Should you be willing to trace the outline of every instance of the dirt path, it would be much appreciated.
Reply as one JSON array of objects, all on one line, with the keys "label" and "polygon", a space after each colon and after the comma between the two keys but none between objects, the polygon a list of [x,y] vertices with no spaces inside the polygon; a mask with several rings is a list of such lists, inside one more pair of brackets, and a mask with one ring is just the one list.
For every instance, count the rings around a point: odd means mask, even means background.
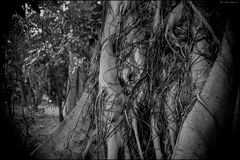
[{"label": "dirt path", "polygon": [[40,115],[42,116],[35,117],[35,124],[33,124],[30,128],[30,132],[32,136],[29,140],[35,143],[34,146],[36,146],[36,147],[46,140],[49,135],[56,129],[59,124],[59,122],[58,117],[46,115]]},{"label": "dirt path", "polygon": [[26,152],[30,155],[31,152],[47,139],[50,134],[57,128],[60,123],[58,117],[55,115],[51,115],[47,114],[42,110],[41,109],[37,112],[33,111],[27,111],[24,116],[21,112],[17,113],[14,117],[13,125],[17,127],[15,128],[16,134],[19,138],[19,145],[23,147]]}]

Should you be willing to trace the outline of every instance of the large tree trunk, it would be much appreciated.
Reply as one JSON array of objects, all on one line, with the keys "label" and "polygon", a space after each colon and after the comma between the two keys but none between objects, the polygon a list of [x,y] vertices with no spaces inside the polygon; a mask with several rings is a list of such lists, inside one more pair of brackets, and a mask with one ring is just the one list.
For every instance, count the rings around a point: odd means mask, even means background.
[{"label": "large tree trunk", "polygon": [[[92,102],[96,100],[94,99],[95,95],[96,81],[93,85],[89,80],[88,86],[87,84],[85,88],[79,101],[77,102],[76,107],[73,108],[72,112],[68,114],[60,124],[56,130],[49,136],[47,140],[40,145],[32,152],[31,157],[38,159],[61,159],[59,158],[68,159],[81,159],[83,155],[83,151],[86,150],[86,145],[88,145],[94,135],[93,129],[90,129],[90,124],[93,119],[93,117],[89,114],[89,110],[92,110]],[[91,69],[94,70],[98,67],[95,64],[95,63],[91,63]],[[97,50],[93,53],[97,54]]]},{"label": "large tree trunk", "polygon": [[[106,158],[106,153],[108,159],[118,159],[120,154],[119,151],[122,147],[126,159],[130,159],[136,155],[129,156],[138,150],[141,159],[143,159],[147,152],[141,151],[146,147],[144,142],[145,138],[142,132],[138,133],[137,124],[140,124],[138,117],[132,115],[132,123],[129,123],[129,119],[125,109],[122,104],[125,97],[122,92],[123,88],[120,84],[117,74],[115,36],[118,30],[120,19],[123,18],[125,23],[130,23],[131,17],[124,18],[120,16],[127,3],[118,1],[110,1],[107,6],[106,20],[104,21],[101,41],[101,51],[99,71],[98,82],[99,82],[97,98],[93,99],[93,94],[89,94],[86,89],[76,106],[71,104],[73,108],[68,108],[68,115],[50,137],[33,152],[33,156],[37,158],[86,158],[97,152],[94,158]],[[231,44],[227,39],[231,39],[231,34],[226,34],[223,41],[221,52],[210,72],[211,67],[203,56],[198,54],[198,47],[201,51],[209,47],[207,41],[201,39],[193,44],[193,51],[189,57],[189,61],[193,62],[189,71],[191,74],[191,79],[195,86],[194,92],[197,96],[197,100],[183,124],[177,138],[178,124],[176,120],[177,113],[172,114],[177,108],[175,95],[178,89],[174,80],[171,87],[164,98],[167,102],[168,107],[159,114],[168,114],[167,125],[161,126],[167,128],[173,150],[172,158],[180,159],[187,158],[206,158],[208,154],[215,146],[221,132],[226,126],[227,119],[231,112],[232,91],[232,75]],[[149,118],[151,138],[149,141],[152,146],[155,151],[155,157],[159,159],[165,156],[162,152],[161,146],[167,146],[163,140],[165,132],[158,126],[160,119],[157,113],[160,107],[166,107],[166,104],[160,104],[163,97],[158,97],[156,92],[156,97],[157,104]],[[72,76],[69,81],[69,93],[67,101],[76,103],[78,94],[76,89],[81,78],[76,71],[72,73],[74,63],[70,62],[73,66],[69,66],[69,76]],[[168,23],[170,28],[166,27],[166,38],[170,39],[173,32],[174,25],[179,21],[182,15],[179,11],[183,9],[183,3],[178,6],[179,12],[174,12],[171,18],[172,22]],[[128,147],[128,140],[123,139],[127,132],[124,119],[136,136],[134,140],[138,146]],[[133,105],[137,108],[137,104],[138,98],[147,97],[145,92],[149,86],[142,84],[133,100]],[[158,25],[162,25],[162,20],[159,18],[160,10],[156,10],[153,27],[154,32],[158,32]],[[141,61],[138,65],[145,64],[144,59],[141,60],[141,54],[138,53],[143,50],[139,44],[133,52],[136,63],[136,59]],[[139,37],[131,33],[125,36],[135,42],[144,37]],[[122,79],[129,81],[128,73],[131,69],[125,72]],[[98,157],[96,155],[101,152],[98,147],[104,147],[102,156]],[[198,24],[191,26],[194,34],[196,34],[196,27]],[[69,52],[72,61],[75,55]],[[130,64],[134,63],[129,60]],[[87,110],[95,110],[90,112]],[[160,6],[160,3],[156,5]],[[162,75],[166,76],[166,73]]]},{"label": "large tree trunk", "polygon": [[[69,158],[73,159],[76,158],[80,158],[81,153],[83,150],[83,148],[81,148],[82,142],[86,136],[88,132],[89,125],[90,121],[89,116],[86,116],[91,100],[91,96],[87,91],[84,91],[81,98],[74,109],[73,110],[62,122],[54,132],[50,135],[46,141],[39,146],[32,152],[32,156],[33,158],[42,159],[50,159]],[[91,134],[88,135],[91,137]]]},{"label": "large tree trunk", "polygon": [[[96,83],[89,82],[85,88],[79,100],[76,105],[73,109],[64,119],[60,124],[56,130],[49,136],[47,140],[40,145],[32,152],[31,157],[38,159],[61,159],[59,158],[68,159],[79,159],[82,157],[82,153],[85,148],[87,140],[91,139],[93,132],[90,128],[90,124],[92,120],[92,116],[89,113],[92,108],[92,103],[94,100],[96,87]],[[58,101],[58,107],[62,106],[61,105],[62,102],[60,98]],[[60,122],[63,117],[61,117],[61,112],[60,107],[59,110]]]},{"label": "large tree trunk", "polygon": [[216,143],[218,139],[226,127],[232,108],[231,103],[232,105],[233,79],[232,52],[231,48],[233,44],[233,38],[231,33],[230,28],[227,28],[224,38],[223,37],[221,52],[218,57],[212,68],[212,69],[200,95],[198,95],[198,100],[193,107],[191,111],[188,115],[181,128],[180,134],[179,134],[172,158],[175,159],[187,159],[185,158],[196,159],[196,158],[203,159],[208,157],[211,152],[216,147]]},{"label": "large tree trunk", "polygon": [[99,95],[105,92],[106,94],[105,98],[106,102],[105,110],[103,114],[104,114],[104,120],[107,125],[107,130],[109,135],[106,141],[107,145],[107,159],[117,159],[119,148],[123,145],[123,141],[120,133],[120,129],[116,127],[119,118],[119,114],[121,110],[121,105],[118,104],[119,100],[121,101],[121,98],[117,100],[123,88],[121,87],[117,77],[116,62],[116,58],[113,52],[114,47],[110,38],[112,36],[116,33],[117,27],[116,29],[119,19],[119,7],[122,3],[119,1],[109,1],[110,5],[108,8],[107,14],[104,26],[102,37],[102,47],[100,60],[99,81]]}]

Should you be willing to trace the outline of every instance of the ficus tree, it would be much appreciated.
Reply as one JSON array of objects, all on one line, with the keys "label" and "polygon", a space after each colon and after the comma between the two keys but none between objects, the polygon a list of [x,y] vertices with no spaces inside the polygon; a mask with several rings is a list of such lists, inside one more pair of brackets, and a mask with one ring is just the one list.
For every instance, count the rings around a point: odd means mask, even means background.
[{"label": "ficus tree", "polygon": [[[115,159],[119,158],[130,159],[143,159],[148,158],[163,159],[167,158],[180,159],[207,158],[214,155],[214,149],[224,136],[233,117],[233,112],[235,108],[236,97],[238,89],[234,88],[236,84],[236,62],[233,57],[237,58],[234,34],[236,30],[232,25],[236,13],[227,14],[223,12],[231,13],[227,8],[221,5],[215,8],[207,2],[199,3],[195,1],[163,1],[113,1],[103,2],[103,14],[101,30],[98,34],[99,40],[92,51],[91,66],[91,76],[87,82],[81,97],[76,106],[48,139],[37,148],[31,155],[37,158],[80,158],[84,159],[89,158],[93,159],[102,158]],[[79,37],[73,39],[77,42]],[[69,28],[75,28],[71,24]],[[219,5],[219,1],[214,3]]]},{"label": "ficus tree", "polygon": [[[192,1],[153,1],[145,2],[111,1],[105,3],[101,34],[100,35],[100,46],[96,57],[99,61],[99,67],[95,67],[98,73],[96,80],[89,84],[75,108],[48,140],[41,145],[33,152],[33,156],[46,157],[93,158],[101,158],[116,159],[121,157],[126,159],[135,158],[143,159],[149,157],[158,159],[167,158],[207,158],[211,152],[208,146],[213,149],[219,135],[215,129],[225,127],[228,121],[225,116],[230,117],[235,103],[236,92],[233,88],[234,76],[231,56],[235,54],[231,50],[235,43],[229,27],[231,23],[227,23],[228,15],[218,18],[222,14],[218,7],[213,14],[214,20],[210,19],[202,10],[206,9],[207,13],[212,9],[207,3],[199,4]],[[214,21],[222,25],[217,28],[212,25]],[[57,146],[50,151],[50,146]]]}]

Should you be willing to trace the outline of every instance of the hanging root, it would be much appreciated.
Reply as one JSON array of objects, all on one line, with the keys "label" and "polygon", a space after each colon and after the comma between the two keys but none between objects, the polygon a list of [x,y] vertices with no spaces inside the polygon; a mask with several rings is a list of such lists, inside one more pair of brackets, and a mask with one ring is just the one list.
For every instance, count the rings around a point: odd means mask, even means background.
[{"label": "hanging root", "polygon": [[170,14],[169,13],[168,19],[165,30],[165,37],[166,41],[170,48],[174,53],[178,52],[173,48],[172,47],[168,39],[168,35],[169,35],[176,38],[173,33],[173,28],[176,23],[181,19],[182,15],[183,8],[183,4],[182,2],[178,4]]},{"label": "hanging root", "polygon": [[[107,151],[108,156],[107,154],[107,159],[117,159],[118,157],[118,153],[119,149],[123,146],[123,139],[121,135],[119,130],[117,131],[111,135],[110,136],[108,140],[107,138],[107,146],[108,152]],[[109,131],[112,132],[114,129],[114,127],[110,127],[113,128]]]},{"label": "hanging root", "polygon": [[107,149],[107,159],[117,159],[119,150],[123,145],[123,137],[120,125],[123,118],[124,117],[118,114],[121,113],[121,108],[122,99],[121,95],[110,94],[110,96],[107,100],[107,104],[104,112],[106,119],[104,117],[104,121],[107,125],[107,135],[106,139]]},{"label": "hanging root", "polygon": [[151,123],[152,137],[155,153],[156,160],[157,159],[162,159],[162,155],[163,157],[161,150],[160,143],[160,139],[157,133],[157,129],[156,131],[157,127],[156,128],[157,124],[156,124],[154,115],[152,115],[151,118]]},{"label": "hanging root", "polygon": [[167,116],[168,128],[168,130],[170,138],[171,146],[173,150],[175,145],[176,139],[176,134],[177,128],[176,115],[175,117],[176,111],[175,113],[176,106],[174,102],[176,93],[176,85],[175,83],[167,95],[167,103],[165,107],[165,111]]},{"label": "hanging root", "polygon": [[[150,127],[151,125],[152,137],[153,145],[155,152],[155,158],[158,159],[162,159],[162,155],[163,157],[161,150],[160,143],[160,139],[158,135],[157,124],[155,121],[155,115],[154,117],[155,110],[153,109],[154,110],[151,116],[151,123]],[[153,41],[156,41],[156,37],[159,27],[161,19],[162,20],[160,16],[161,6],[161,1],[157,1],[156,4],[157,2],[157,7],[155,13],[153,25],[153,32],[154,34]],[[167,39],[167,34],[166,36],[166,41]]]},{"label": "hanging root", "polygon": [[158,30],[160,22],[160,15],[161,1],[157,1],[156,4],[157,2],[157,8],[155,12],[154,20],[153,25],[153,30],[154,34],[156,34]]},{"label": "hanging root", "polygon": [[126,143],[124,146],[124,158],[127,160],[128,160],[132,157],[130,157],[130,152],[128,147]]},{"label": "hanging root", "polygon": [[[118,123],[114,122],[112,122],[116,124],[110,124],[109,134],[110,134],[108,138],[106,139],[107,145],[107,159],[117,159],[118,157],[118,153],[120,148],[123,148],[124,150],[124,158],[126,159],[130,159],[130,153],[129,149],[127,145],[124,141],[122,132],[125,132],[124,129],[122,131],[119,125],[120,124],[123,117],[121,115],[119,119],[118,118]],[[114,121],[113,119],[112,121]]]},{"label": "hanging root", "polygon": [[[83,152],[81,156],[83,158],[81,159],[86,159],[87,156],[89,152],[89,150],[91,147],[93,143],[97,141],[98,128],[96,128],[92,135],[92,136],[88,141],[86,147]],[[100,99],[100,98],[104,92],[104,90],[99,90],[98,95],[96,97],[95,103],[95,107],[99,106],[97,105]]]},{"label": "hanging root", "polygon": [[[165,30],[165,38],[167,43],[171,50],[175,53],[177,52],[172,46],[169,41],[168,36],[173,38],[171,39],[173,39],[177,40],[176,36],[173,33],[173,28],[182,17],[183,15],[182,16],[183,9],[184,7],[182,2],[180,2],[169,15]],[[211,26],[208,22],[207,20],[202,14],[199,10],[194,4],[192,1],[189,1],[189,4],[194,12],[199,16],[202,22],[206,27],[210,33],[215,43],[219,46],[220,46],[220,44],[219,40],[214,32],[214,31]],[[178,46],[179,48],[179,46],[176,42],[176,46]]]},{"label": "hanging root", "polygon": [[132,112],[132,119],[133,117],[132,122],[132,128],[133,126],[134,134],[136,139],[139,155],[141,160],[142,159],[143,160],[144,159],[143,154],[141,147],[140,140],[139,141],[139,136],[137,126],[137,122],[136,117]]},{"label": "hanging root", "polygon": [[203,23],[209,31],[212,36],[214,41],[215,41],[216,44],[220,45],[220,43],[210,24],[208,23],[206,19],[197,8],[193,3],[192,1],[189,1],[189,3],[194,12],[196,12],[196,13],[201,19]]},{"label": "hanging root", "polygon": [[96,137],[97,131],[95,130],[93,135],[88,142],[86,147],[84,151],[83,152],[81,157],[83,158],[81,159],[86,159],[87,154],[88,156],[89,150],[94,142],[97,140],[97,135]]}]

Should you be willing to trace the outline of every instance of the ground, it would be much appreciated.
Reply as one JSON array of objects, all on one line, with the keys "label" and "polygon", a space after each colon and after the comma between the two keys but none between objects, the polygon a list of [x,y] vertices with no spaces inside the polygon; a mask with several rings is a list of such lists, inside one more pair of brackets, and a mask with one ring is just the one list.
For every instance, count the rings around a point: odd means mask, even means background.
[{"label": "ground", "polygon": [[16,127],[16,135],[19,136],[19,145],[25,149],[28,154],[29,154],[43,142],[44,142],[51,133],[57,128],[59,124],[59,120],[57,114],[56,116],[57,110],[56,112],[57,108],[52,106],[47,105],[43,106],[40,106],[37,112],[29,109],[24,111],[17,111],[14,116],[14,120],[13,122]]}]

